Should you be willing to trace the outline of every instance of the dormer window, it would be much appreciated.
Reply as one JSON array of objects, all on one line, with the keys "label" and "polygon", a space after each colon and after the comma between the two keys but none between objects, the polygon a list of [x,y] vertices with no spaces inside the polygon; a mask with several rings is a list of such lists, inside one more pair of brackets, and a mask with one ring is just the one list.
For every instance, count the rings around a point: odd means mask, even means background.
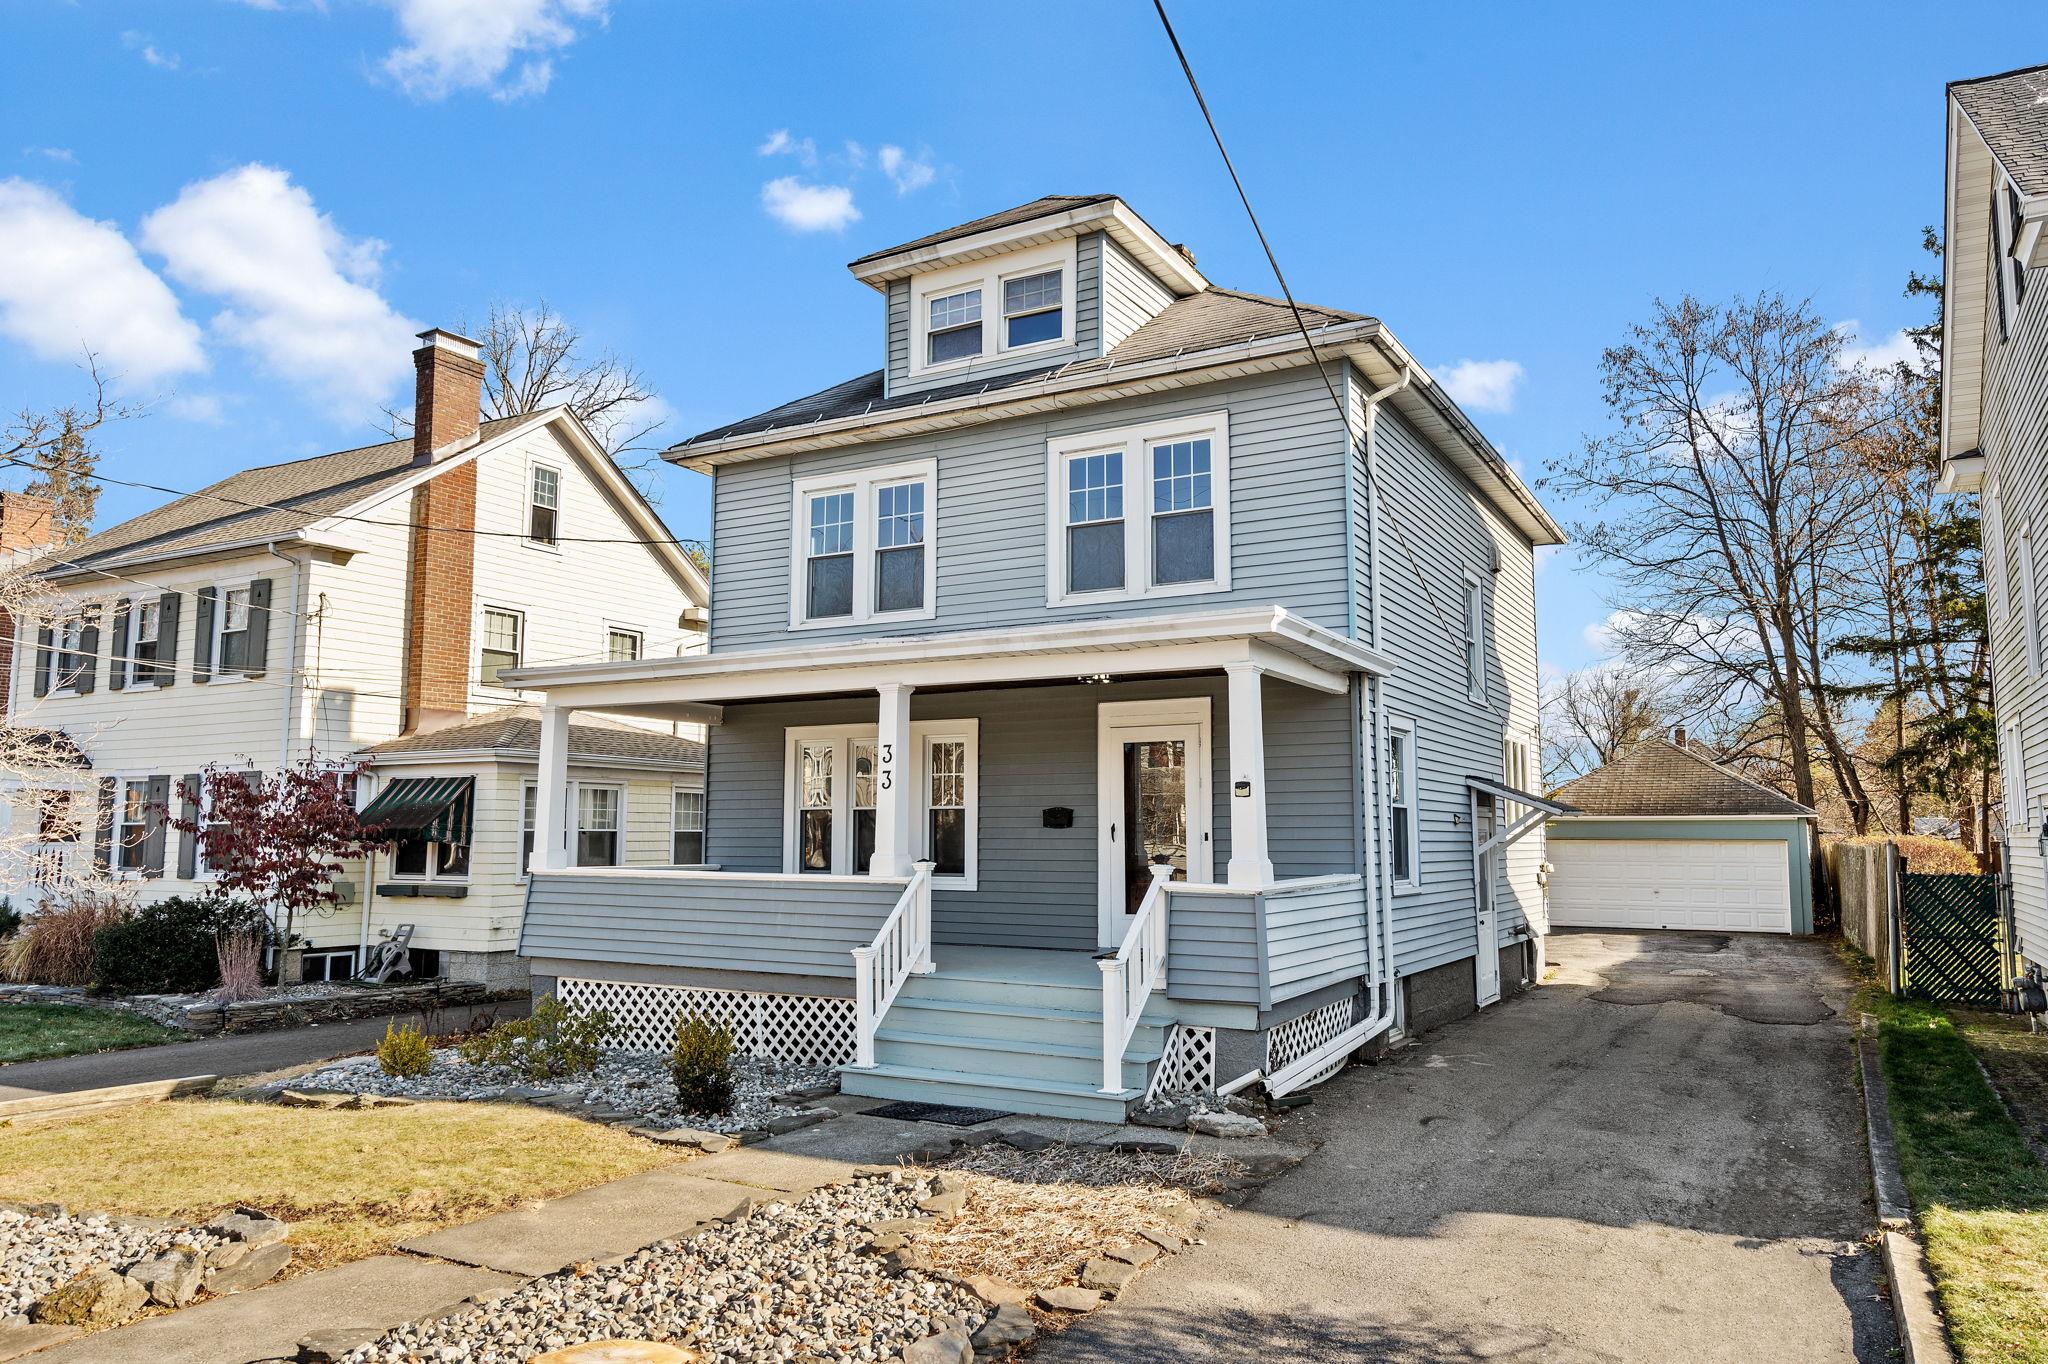
[{"label": "dormer window", "polygon": [[1062,270],[1052,270],[1004,281],[1004,320],[1006,345],[1012,348],[1060,339],[1062,335]]},{"label": "dormer window", "polygon": [[929,364],[936,365],[978,356],[982,351],[981,292],[978,288],[953,293],[930,299],[927,338]]}]

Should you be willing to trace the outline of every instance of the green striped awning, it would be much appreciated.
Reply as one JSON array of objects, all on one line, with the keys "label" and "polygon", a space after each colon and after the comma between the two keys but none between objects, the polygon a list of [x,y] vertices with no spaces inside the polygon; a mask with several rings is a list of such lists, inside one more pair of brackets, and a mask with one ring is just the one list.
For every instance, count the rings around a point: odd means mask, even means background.
[{"label": "green striped awning", "polygon": [[403,837],[467,846],[472,841],[473,823],[474,776],[453,777],[393,779],[359,815],[360,823]]}]

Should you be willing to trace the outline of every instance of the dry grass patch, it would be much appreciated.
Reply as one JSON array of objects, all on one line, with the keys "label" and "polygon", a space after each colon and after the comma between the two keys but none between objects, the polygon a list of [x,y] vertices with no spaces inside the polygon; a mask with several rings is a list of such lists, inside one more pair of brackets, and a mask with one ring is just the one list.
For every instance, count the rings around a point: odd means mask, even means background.
[{"label": "dry grass patch", "polygon": [[678,1153],[601,1126],[523,1106],[441,1103],[363,1110],[294,1109],[229,1101],[190,1101],[139,1106],[0,1137],[0,1199],[62,1202],[70,1207],[199,1221],[241,1203],[291,1222],[295,1274],[379,1253],[405,1239],[676,1161]]},{"label": "dry grass patch", "polygon": [[1177,1155],[1122,1153],[1084,1146],[1060,1145],[1035,1154],[993,1144],[970,1150],[943,1168],[962,1178],[967,1190],[963,1216],[917,1238],[937,1267],[961,1274],[985,1273],[1034,1290],[1073,1282],[1081,1262],[1106,1248],[1130,1244],[1146,1229],[1187,1234],[1198,1217],[1197,1196],[1221,1191],[1225,1180],[1243,1175],[1244,1165],[1228,1158],[1183,1152]]}]

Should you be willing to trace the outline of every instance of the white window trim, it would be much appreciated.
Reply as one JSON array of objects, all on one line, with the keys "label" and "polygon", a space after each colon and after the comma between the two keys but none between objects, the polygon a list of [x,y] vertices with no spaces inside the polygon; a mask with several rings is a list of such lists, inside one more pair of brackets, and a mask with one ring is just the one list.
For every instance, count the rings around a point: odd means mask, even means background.
[{"label": "white window trim", "polygon": [[518,691],[515,687],[500,682],[485,680],[482,656],[484,649],[484,630],[487,614],[493,612],[514,616],[519,621],[518,648],[514,668],[525,666],[528,640],[528,615],[524,610],[494,603],[478,602],[476,606],[472,637],[472,688],[506,692]]},{"label": "white window trim", "polygon": [[421,873],[402,872],[397,869],[395,844],[385,855],[386,879],[394,883],[468,885],[474,872],[477,847],[474,840],[470,846],[470,870],[459,873],[440,871],[438,849],[445,845],[431,841],[425,871]]},{"label": "white window trim", "polygon": [[[1174,420],[1162,419],[1125,427],[1057,438],[1047,441],[1047,606],[1051,608],[1218,593],[1230,590],[1231,570],[1229,412],[1220,411]],[[1208,439],[1211,445],[1211,504],[1215,577],[1202,581],[1152,586],[1152,480],[1147,451],[1152,444],[1183,439]],[[1066,462],[1072,457],[1122,450],[1124,471],[1125,583],[1121,590],[1068,592]]]},{"label": "white window trim", "polygon": [[708,866],[709,862],[700,860],[696,863],[674,863],[674,837],[679,832],[685,832],[676,823],[676,797],[685,794],[697,795],[701,800],[700,817],[703,821],[695,831],[706,839],[704,851],[708,859],[708,792],[705,787],[678,782],[672,784],[670,806],[669,850],[671,865],[692,866]]},{"label": "white window trim", "polygon": [[577,859],[581,835],[585,831],[582,823],[581,794],[588,789],[608,789],[617,793],[617,828],[612,831],[616,836],[614,860],[609,866],[618,867],[627,865],[628,809],[628,794],[627,783],[615,780],[579,781],[570,782],[569,798],[572,815],[570,858],[572,869],[583,866]]},{"label": "white window trim", "polygon": [[[51,644],[45,681],[46,697],[51,698],[75,697],[84,694],[73,685],[59,685],[65,671],[62,661],[67,651],[63,646],[64,629],[69,625],[76,624],[82,634],[97,604],[83,603],[68,608],[50,618]],[[97,659],[95,655],[85,659],[85,672],[97,672]],[[34,654],[29,658],[33,668]]]},{"label": "white window trim", "polygon": [[[226,634],[228,595],[231,591],[252,592],[256,577],[252,577],[213,583],[214,595],[209,656],[208,685],[234,684],[251,680],[245,671],[227,671],[223,665],[223,641]],[[265,629],[270,625],[266,611]]]},{"label": "white window trim", "polygon": [[[1402,817],[1408,836],[1407,843],[1410,859],[1409,874],[1405,877],[1393,877],[1391,859],[1391,841],[1388,865],[1391,886],[1395,894],[1410,894],[1420,890],[1422,861],[1419,837],[1419,792],[1416,780],[1417,756],[1417,725],[1412,719],[1389,716],[1386,723],[1389,742],[1397,735],[1402,737],[1401,785],[1407,796],[1406,807],[1396,807],[1390,799],[1388,803],[1389,821]],[[1396,812],[1405,809],[1405,816]]]},{"label": "white window trim", "polygon": [[[868,868],[850,868],[852,851],[853,777],[851,756],[854,741],[876,739],[876,724],[825,726],[792,726],[785,729],[783,867],[786,874],[800,874],[799,798],[800,784],[800,746],[807,742],[830,742],[836,745],[833,798],[833,875],[868,875]],[[916,783],[912,805],[912,858],[928,856],[930,772],[927,754],[933,742],[956,740],[966,744],[966,842],[964,875],[933,875],[933,887],[973,891],[978,888],[979,784],[979,720],[965,719],[912,721],[911,740],[918,759],[911,777]]]},{"label": "white window trim", "polygon": [[633,636],[637,643],[636,660],[644,660],[647,656],[647,636],[645,631],[637,627],[619,623],[608,621],[603,625],[600,643],[600,651],[606,660],[610,662],[610,651],[611,637],[614,633]]},{"label": "white window trim", "polygon": [[[854,627],[871,623],[931,619],[936,616],[939,494],[936,460],[925,460],[841,474],[818,474],[794,481],[791,512],[790,630]],[[874,609],[877,488],[916,481],[925,482],[923,605],[917,609],[882,612]],[[808,505],[812,497],[835,492],[851,492],[854,500],[854,522],[852,614],[812,619],[807,617]]]},{"label": "white window trim", "polygon": [[2029,522],[2021,525],[2018,536],[2018,602],[2024,639],[2028,672],[2035,677],[2041,674],[2043,663],[2043,646],[2042,627],[2038,612],[2039,596],[2033,538],[2033,525]]},{"label": "white window trim", "polygon": [[[166,642],[162,637],[162,602],[166,593],[151,597],[129,599],[125,638],[113,642],[113,647],[120,652],[125,687],[130,690],[142,688],[162,688],[170,685],[176,671],[175,640],[168,641],[171,649],[170,656],[165,655]],[[137,652],[139,645],[138,635],[144,607],[155,608],[158,618],[157,658],[151,660],[141,660]],[[137,671],[145,662],[151,667],[151,675],[147,680],[137,679]]]},{"label": "white window trim", "polygon": [[2008,609],[2006,546],[2003,528],[2000,491],[1995,474],[1986,477],[1980,496],[1982,537],[1980,555],[1987,592],[1987,615],[1989,624],[1995,626],[2003,622]]},{"label": "white window trim", "polygon": [[[910,288],[911,325],[909,375],[914,378],[962,373],[995,360],[1068,349],[1075,345],[1077,238],[1070,238],[1038,248],[1007,254],[915,277]],[[1013,347],[1007,345],[1002,293],[1004,281],[1057,268],[1062,270],[1061,333],[1057,338]],[[976,355],[932,364],[928,362],[929,300],[978,287],[981,291],[983,347]]]},{"label": "white window trim", "polygon": [[[123,864],[122,854],[127,829],[139,829],[142,840],[146,840],[148,831],[147,786],[155,773],[114,773],[114,797],[109,845],[108,874],[117,879],[144,879],[147,869],[141,865],[127,866]],[[140,784],[144,790],[143,818],[140,824],[128,824],[124,818],[128,787],[134,784]],[[175,800],[176,790],[173,781],[172,793]],[[168,817],[164,824],[168,831]],[[136,846],[142,847],[140,840]]]},{"label": "white window trim", "polygon": [[[527,462],[520,506],[521,510],[520,542],[530,548],[559,555],[564,528],[564,510],[568,481],[564,468],[555,461],[535,458]],[[535,473],[539,469],[546,469],[556,474],[555,541],[549,542],[534,539],[531,534]]]},{"label": "white window trim", "polygon": [[1468,696],[1475,702],[1483,704],[1487,697],[1486,675],[1485,590],[1480,577],[1468,571],[1464,574],[1465,588],[1465,635],[1462,641],[1466,656],[1461,660],[1468,674]]}]

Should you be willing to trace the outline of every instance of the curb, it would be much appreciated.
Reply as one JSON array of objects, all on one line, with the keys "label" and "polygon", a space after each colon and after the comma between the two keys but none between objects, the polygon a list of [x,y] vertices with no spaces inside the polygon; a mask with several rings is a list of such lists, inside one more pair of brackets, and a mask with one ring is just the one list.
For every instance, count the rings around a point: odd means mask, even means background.
[{"label": "curb", "polygon": [[1900,1173],[1884,1078],[1877,1054],[1875,1019],[1864,1013],[1858,1033],[1858,1049],[1866,1114],[1866,1132],[1872,1180],[1881,1222],[1880,1244],[1891,1294],[1902,1358],[1909,1364],[1956,1364],[1920,1243],[1912,1234],[1911,1205]]},{"label": "curb", "polygon": [[148,1081],[67,1093],[45,1095],[0,1102],[0,1127],[21,1127],[89,1115],[127,1106],[210,1092],[218,1080],[218,1076],[208,1074],[165,1080]]}]

